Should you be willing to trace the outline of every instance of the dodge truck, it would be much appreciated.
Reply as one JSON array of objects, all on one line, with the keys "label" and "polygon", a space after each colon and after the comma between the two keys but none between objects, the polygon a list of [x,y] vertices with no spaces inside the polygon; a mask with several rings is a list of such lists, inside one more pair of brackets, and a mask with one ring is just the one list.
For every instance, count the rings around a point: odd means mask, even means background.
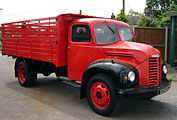
[{"label": "dodge truck", "polygon": [[41,73],[45,76],[49,76],[51,73],[55,73],[57,77],[64,76],[73,81],[76,81],[80,83],[80,98],[86,97],[91,108],[97,113],[103,115],[108,115],[115,111],[116,106],[119,102],[121,97],[129,98],[150,99],[157,95],[163,94],[170,89],[171,81],[166,78],[167,72],[167,65],[162,61],[160,52],[152,46],[136,42],[132,28],[127,24],[118,20],[98,17],[75,14],[63,14],[53,17],[21,21],[2,24],[2,55],[12,56],[12,58],[16,59],[14,69],[15,73],[15,77],[17,77],[20,85],[26,87],[35,85],[37,81],[37,74]]}]

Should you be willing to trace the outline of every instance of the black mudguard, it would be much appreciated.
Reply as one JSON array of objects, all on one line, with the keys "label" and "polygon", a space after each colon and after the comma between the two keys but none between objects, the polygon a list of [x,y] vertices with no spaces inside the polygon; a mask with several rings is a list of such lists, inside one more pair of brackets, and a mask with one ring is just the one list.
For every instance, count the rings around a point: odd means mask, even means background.
[{"label": "black mudguard", "polygon": [[136,69],[132,66],[128,64],[120,62],[119,62],[112,60],[104,60],[102,61],[101,61],[91,64],[85,71],[83,75],[81,86],[81,98],[85,97],[86,90],[87,84],[90,78],[96,74],[101,74],[99,73],[109,75],[114,81],[116,89],[117,88],[123,88],[128,86],[124,86],[124,82],[122,80],[125,75],[127,75],[128,72],[132,70],[137,72],[138,73]]}]

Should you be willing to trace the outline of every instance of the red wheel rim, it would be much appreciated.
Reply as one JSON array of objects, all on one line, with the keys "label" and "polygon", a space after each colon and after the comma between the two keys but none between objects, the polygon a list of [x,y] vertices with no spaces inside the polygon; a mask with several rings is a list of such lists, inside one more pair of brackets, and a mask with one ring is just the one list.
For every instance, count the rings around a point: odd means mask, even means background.
[{"label": "red wheel rim", "polygon": [[26,74],[25,70],[23,66],[20,66],[18,72],[19,78],[22,83],[24,82],[26,78]]},{"label": "red wheel rim", "polygon": [[110,94],[109,90],[105,84],[101,82],[97,82],[92,85],[90,93],[93,104],[97,107],[101,109],[104,109],[108,107],[110,103]]}]

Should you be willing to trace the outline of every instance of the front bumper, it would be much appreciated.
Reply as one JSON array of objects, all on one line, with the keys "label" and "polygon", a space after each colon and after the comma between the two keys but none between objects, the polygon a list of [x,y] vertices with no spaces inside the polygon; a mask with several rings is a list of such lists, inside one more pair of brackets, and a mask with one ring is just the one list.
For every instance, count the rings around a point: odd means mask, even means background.
[{"label": "front bumper", "polygon": [[150,98],[157,95],[162,94],[166,92],[170,89],[171,85],[171,80],[165,79],[162,80],[160,85],[156,87],[138,86],[133,88],[123,89],[117,89],[116,92],[118,95],[128,98],[135,98],[137,99]]}]

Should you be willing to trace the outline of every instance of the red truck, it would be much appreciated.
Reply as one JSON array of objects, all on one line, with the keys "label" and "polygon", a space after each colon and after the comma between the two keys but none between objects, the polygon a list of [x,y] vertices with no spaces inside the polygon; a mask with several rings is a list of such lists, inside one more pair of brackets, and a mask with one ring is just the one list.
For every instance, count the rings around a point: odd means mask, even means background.
[{"label": "red truck", "polygon": [[15,77],[18,77],[19,84],[25,87],[34,85],[37,81],[37,74],[41,72],[44,76],[48,76],[52,73],[56,73],[56,77],[64,76],[74,81],[80,82],[81,85],[80,90],[80,97],[82,98],[87,97],[88,103],[95,112],[102,115],[107,115],[113,112],[121,97],[132,98],[149,99],[157,95],[164,93],[170,89],[171,81],[166,78],[167,70],[167,66],[161,59],[161,55],[159,51],[151,46],[135,42],[134,32],[129,25],[118,20],[75,14],[61,14],[60,16],[39,19],[29,20],[2,24],[2,55],[7,55],[17,59],[16,60],[14,68],[15,72]]}]

